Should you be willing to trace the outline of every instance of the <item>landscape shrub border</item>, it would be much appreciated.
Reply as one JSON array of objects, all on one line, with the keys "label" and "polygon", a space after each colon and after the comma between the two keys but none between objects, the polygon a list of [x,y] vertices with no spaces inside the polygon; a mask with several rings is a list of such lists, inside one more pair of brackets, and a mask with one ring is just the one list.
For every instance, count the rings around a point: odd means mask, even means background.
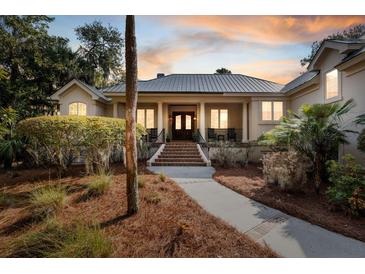
[{"label": "landscape shrub border", "polygon": [[[84,156],[86,172],[90,174],[96,171],[105,170],[109,170],[110,159],[114,150],[121,150],[124,143],[125,137],[125,119],[93,116],[41,116],[23,120],[18,123],[17,128],[18,133],[26,138],[28,142],[27,149],[37,165],[55,165],[61,176],[67,169],[80,155]],[[137,140],[146,132],[144,128],[137,124]]]}]

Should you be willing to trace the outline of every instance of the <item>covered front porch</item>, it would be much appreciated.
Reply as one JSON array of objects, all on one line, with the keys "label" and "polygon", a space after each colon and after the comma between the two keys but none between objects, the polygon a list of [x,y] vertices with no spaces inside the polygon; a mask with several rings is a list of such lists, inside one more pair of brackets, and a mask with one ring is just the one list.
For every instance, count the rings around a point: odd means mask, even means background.
[{"label": "covered front porch", "polygon": [[[200,137],[207,142],[227,141],[232,142],[248,142],[249,131],[248,101],[240,102],[224,102],[222,97],[218,103],[216,100],[200,102],[190,102],[192,98],[185,98],[188,100],[180,100],[182,99],[168,102],[160,101],[156,103],[140,101],[137,106],[137,122],[141,124],[146,128],[148,133],[145,138],[147,142],[154,142],[159,138],[159,142],[182,141],[191,141],[198,142]],[[117,102],[113,104],[113,117],[124,117],[124,103]]]}]

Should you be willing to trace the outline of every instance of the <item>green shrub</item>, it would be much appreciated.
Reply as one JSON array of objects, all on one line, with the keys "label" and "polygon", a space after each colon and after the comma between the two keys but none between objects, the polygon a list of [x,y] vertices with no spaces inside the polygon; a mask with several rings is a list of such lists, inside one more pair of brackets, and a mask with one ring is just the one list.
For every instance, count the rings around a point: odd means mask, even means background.
[{"label": "green shrub", "polygon": [[[17,131],[21,136],[25,136],[29,140],[28,151],[34,158],[38,164],[53,164],[57,166],[61,175],[68,168],[75,159],[81,155],[85,155],[85,166],[88,173],[101,170],[108,170],[111,156],[113,151],[121,148],[124,142],[125,132],[125,120],[116,118],[100,117],[74,116],[44,116],[26,119],[20,122],[17,127]],[[146,131],[138,124],[137,127],[137,138],[139,139]]]},{"label": "green shrub", "polygon": [[357,215],[360,208],[356,208],[352,205],[351,200],[358,189],[365,188],[365,181],[361,173],[362,169],[361,165],[357,164],[353,156],[349,154],[343,155],[343,163],[339,163],[335,161],[329,161],[328,164],[329,180],[333,185],[329,187],[326,192],[330,202],[346,210],[350,209],[351,212],[355,215]]},{"label": "green shrub", "polygon": [[35,216],[42,217],[53,215],[58,211],[63,208],[66,203],[67,197],[65,189],[58,186],[54,187],[47,187],[39,189],[33,191],[30,197],[29,203],[32,211]]},{"label": "green shrub", "polygon": [[166,180],[166,175],[162,172],[160,173],[159,174],[159,179],[161,182],[165,182]]},{"label": "green shrub", "polygon": [[91,227],[81,224],[70,226],[63,225],[53,220],[46,223],[43,229],[34,232],[30,232],[22,236],[11,243],[9,257],[39,257],[37,258],[48,257],[52,258],[56,257],[60,258],[64,257],[69,258],[85,258],[106,257],[110,256],[112,249],[111,242],[107,240],[103,233],[99,227]]},{"label": "green shrub", "polygon": [[93,177],[92,181],[87,185],[89,195],[101,195],[105,193],[110,187],[112,183],[112,176],[107,174],[101,174],[103,175],[98,175]]}]

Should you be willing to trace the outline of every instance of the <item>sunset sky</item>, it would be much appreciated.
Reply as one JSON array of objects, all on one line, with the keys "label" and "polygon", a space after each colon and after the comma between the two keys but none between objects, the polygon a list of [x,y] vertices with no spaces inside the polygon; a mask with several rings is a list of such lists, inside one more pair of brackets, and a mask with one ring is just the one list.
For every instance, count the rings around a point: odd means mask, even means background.
[{"label": "sunset sky", "polygon": [[[155,77],[157,72],[162,72],[166,74],[175,73],[214,73],[217,68],[226,67],[234,73],[240,73],[281,83],[286,83],[296,77],[300,72],[306,70],[300,66],[300,59],[310,53],[310,46],[313,41],[321,39],[334,32],[340,31],[354,24],[365,23],[365,16],[136,16],[136,31],[138,47],[139,79],[150,79]],[[124,34],[124,16],[55,16],[55,20],[50,27],[49,33],[69,37],[71,46],[75,49],[79,46],[74,31],[75,27],[98,20],[105,25],[109,24],[116,27]]]}]

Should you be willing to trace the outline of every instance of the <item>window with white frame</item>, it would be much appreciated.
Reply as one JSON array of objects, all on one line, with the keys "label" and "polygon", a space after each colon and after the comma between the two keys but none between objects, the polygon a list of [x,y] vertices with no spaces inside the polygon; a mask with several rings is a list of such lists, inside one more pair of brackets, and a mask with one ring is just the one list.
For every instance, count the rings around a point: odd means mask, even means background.
[{"label": "window with white frame", "polygon": [[335,69],[331,71],[326,73],[326,85],[325,83],[326,91],[326,99],[330,99],[339,96],[339,78],[338,76],[339,74],[337,69]]},{"label": "window with white frame", "polygon": [[261,116],[263,121],[278,121],[283,115],[283,102],[281,101],[262,101],[261,110]]},{"label": "window with white frame", "polygon": [[151,128],[155,128],[154,109],[137,109],[137,123],[142,125],[143,126],[148,129]]},{"label": "window with white frame", "polygon": [[224,129],[228,128],[228,109],[211,109],[211,128],[213,128],[220,129],[218,128]]},{"label": "window with white frame", "polygon": [[86,116],[87,114],[87,105],[84,103],[79,102],[75,102],[70,104],[69,105],[69,115],[75,115]]}]

